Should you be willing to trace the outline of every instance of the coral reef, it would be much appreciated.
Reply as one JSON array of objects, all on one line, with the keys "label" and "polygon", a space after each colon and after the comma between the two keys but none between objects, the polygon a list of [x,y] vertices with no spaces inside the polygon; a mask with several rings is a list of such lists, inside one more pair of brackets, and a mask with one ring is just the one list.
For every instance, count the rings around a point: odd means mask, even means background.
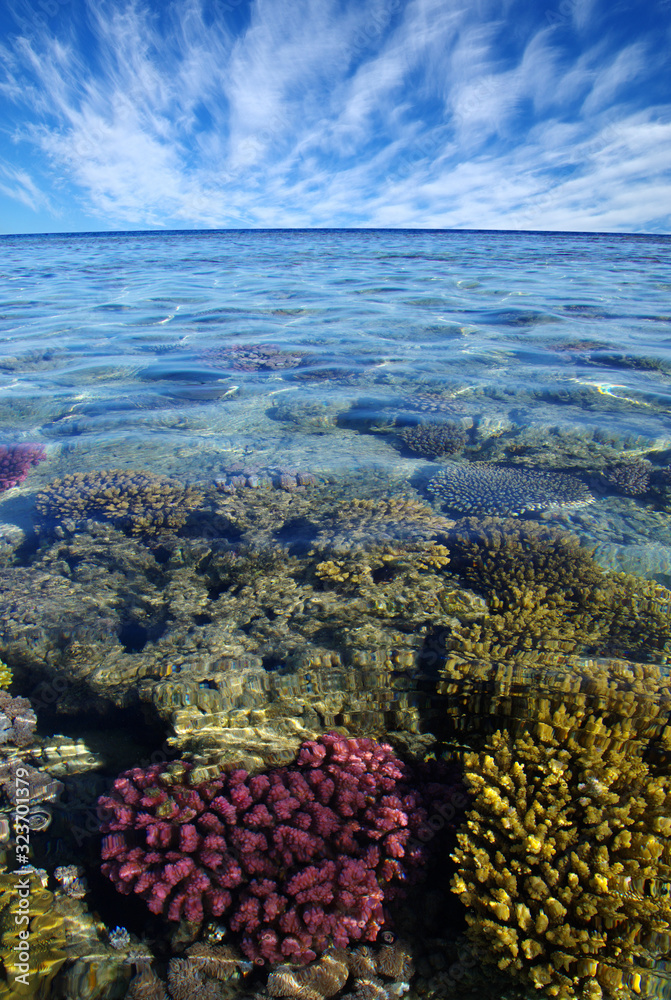
[{"label": "coral reef", "polygon": [[129,771],[116,780],[111,796],[103,796],[98,804],[105,813],[102,870],[121,893],[134,892],[146,900],[152,912],[165,914],[170,920],[202,921],[204,915],[227,916],[228,926],[241,937],[242,952],[254,961],[307,963],[332,944],[342,948],[352,941],[374,941],[387,920],[384,905],[403,892],[403,885],[419,877],[427,856],[423,846],[410,840],[427,818],[427,808],[449,794],[449,787],[413,773],[393,753],[388,745],[330,734],[302,745],[296,765],[252,777],[242,769],[193,785],[189,781],[193,766],[183,762]]},{"label": "coral reef", "polygon": [[569,656],[555,653],[554,659],[544,659],[535,654],[510,660],[499,660],[448,653],[438,687],[444,698],[442,708],[446,725],[443,729],[446,735],[487,734],[502,726],[513,737],[528,732],[537,722],[568,706],[574,715],[609,714],[614,718],[630,720],[638,740],[644,740],[652,748],[665,746],[667,721],[671,705],[671,692],[667,667],[618,659]]},{"label": "coral reef", "polygon": [[450,389],[445,387],[440,390],[429,390],[417,391],[402,398],[401,402],[404,407],[410,410],[429,413],[456,413],[464,410],[464,403],[454,396],[459,387],[455,386]]},{"label": "coral reef", "polygon": [[404,446],[412,452],[428,459],[434,459],[456,454],[464,449],[467,441],[466,433],[463,426],[455,422],[434,422],[419,424],[404,428],[399,432],[398,437]]},{"label": "coral reef", "polygon": [[0,998],[12,998],[28,996],[37,1000],[47,1000],[51,995],[51,985],[56,974],[66,960],[64,927],[62,918],[54,908],[54,895],[46,889],[46,874],[24,867],[21,872],[1,872],[0,877]]},{"label": "coral reef", "polygon": [[[306,397],[306,392],[303,390],[295,395],[289,394],[275,398],[269,413],[273,419],[291,424],[300,429],[304,433],[310,433],[323,434],[335,431],[339,417],[346,404],[336,401],[327,401],[321,395],[317,398]],[[317,370],[310,370],[312,375],[318,378],[319,374]]]},{"label": "coral reef", "polygon": [[671,878],[671,777],[656,773],[643,758],[644,749],[631,720],[583,714],[574,717],[563,708],[540,719],[532,732],[516,739],[498,730],[480,752],[465,755],[465,771],[474,799],[454,855],[457,867],[452,887],[465,906],[471,936],[498,957],[498,965],[549,996],[566,1000],[573,997],[628,997],[641,971],[637,966],[667,953],[671,906],[666,889]]},{"label": "coral reef", "polygon": [[209,759],[223,766],[237,763],[249,771],[292,760],[300,742],[330,726],[346,726],[350,732],[383,735],[389,727],[414,732],[419,728],[420,708],[428,702],[428,696],[419,692],[415,676],[419,668],[418,652],[411,649],[344,650],[342,658],[331,651],[312,649],[295,656],[282,670],[267,671],[259,657],[222,658],[209,664],[186,661],[164,678],[144,678],[139,685],[140,699],[151,703],[160,716],[170,721],[175,735],[167,740],[171,747],[179,748],[195,739],[200,760]]},{"label": "coral reef", "polygon": [[485,596],[488,614],[464,621],[454,628],[447,644],[453,651],[477,658],[513,659],[531,652],[552,662],[557,655],[589,650],[601,655],[629,656],[646,660],[663,660],[671,650],[671,594],[656,583],[623,574],[609,574],[596,564],[591,551],[582,547],[575,535],[528,521],[491,518],[480,520],[466,518],[456,524],[448,539],[453,568],[467,585]]},{"label": "coral reef", "polygon": [[22,697],[11,697],[8,692],[0,689],[0,745],[11,744],[18,747],[28,746],[32,743],[37,722],[36,717],[29,700]]},{"label": "coral reef", "polygon": [[[13,566],[0,571],[0,653],[12,662],[14,676],[20,681],[33,671],[60,671],[59,683],[66,689],[74,679],[80,681],[91,673],[97,664],[103,664],[123,650],[116,637],[121,628],[118,614],[113,605],[118,602],[116,582],[120,585],[119,571],[109,576],[100,566],[97,573],[79,583],[63,572],[43,568]],[[127,579],[126,587],[133,586]]]},{"label": "coral reef", "polygon": [[519,515],[525,512],[562,508],[572,508],[584,506],[593,502],[595,498],[580,480],[567,474],[527,468],[497,466],[483,463],[457,464],[449,463],[428,483],[428,489],[444,507],[466,513],[492,515]]},{"label": "coral reef", "polygon": [[60,524],[67,522],[79,523],[89,518],[110,522],[128,534],[140,536],[155,536],[164,532],[175,532],[182,528],[191,514],[202,506],[204,495],[196,489],[185,486],[177,480],[138,470],[111,469],[97,472],[78,473],[54,480],[36,497],[36,509],[43,520]]},{"label": "coral reef", "polygon": [[409,948],[401,942],[382,945],[378,950],[366,945],[351,949],[331,948],[321,958],[302,968],[279,966],[268,975],[265,993],[272,997],[302,1000],[324,1000],[344,990],[343,997],[360,1000],[367,997],[373,1000],[390,1000],[401,997],[409,988],[409,981],[415,973]]},{"label": "coral reef", "polygon": [[0,493],[5,491],[24,482],[31,467],[37,466],[46,456],[44,446],[36,444],[27,444],[0,446]]},{"label": "coral reef", "polygon": [[[0,688],[8,688],[12,681],[12,674],[8,666],[0,660]],[[1,743],[1,736],[0,741]]]},{"label": "coral reef", "polygon": [[216,368],[220,367],[242,372],[254,372],[279,371],[293,369],[306,363],[307,356],[306,352],[286,350],[271,344],[234,344],[226,347],[214,348],[201,352],[199,357],[209,365]]},{"label": "coral reef", "polygon": [[627,496],[640,496],[648,493],[653,467],[650,462],[638,459],[631,460],[617,464],[608,467],[603,474],[604,481],[618,492]]},{"label": "coral reef", "polygon": [[314,474],[287,467],[250,467],[240,464],[224,469],[223,476],[215,481],[216,489],[224,493],[233,493],[237,490],[244,489],[274,488],[292,492],[299,490],[304,491],[305,487],[317,485],[318,480]]},{"label": "coral reef", "polygon": [[400,494],[395,496],[373,499],[361,499],[355,498],[341,504],[324,518],[315,541],[321,551],[331,550],[335,552],[357,552],[369,545],[402,541],[415,541],[433,539],[447,530],[454,522],[436,513],[432,507],[413,497]]}]

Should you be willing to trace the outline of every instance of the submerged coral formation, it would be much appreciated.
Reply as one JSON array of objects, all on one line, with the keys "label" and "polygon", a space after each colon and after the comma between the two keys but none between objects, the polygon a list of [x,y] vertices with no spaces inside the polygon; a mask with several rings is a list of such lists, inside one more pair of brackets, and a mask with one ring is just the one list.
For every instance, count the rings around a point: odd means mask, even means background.
[{"label": "submerged coral formation", "polygon": [[0,493],[5,491],[24,482],[31,467],[36,466],[47,457],[43,444],[25,444],[7,445],[0,445]]},{"label": "submerged coral formation", "polygon": [[463,426],[455,422],[433,422],[420,424],[403,428],[398,435],[403,444],[412,452],[429,459],[438,458],[455,454],[463,450],[467,440],[465,431]]},{"label": "submerged coral formation", "polygon": [[367,546],[388,542],[424,540],[436,537],[450,527],[453,522],[435,512],[431,506],[413,497],[401,495],[375,499],[364,499],[354,498],[340,505],[323,519],[322,526],[316,537],[317,544],[322,550],[329,549],[336,551],[360,551]]},{"label": "submerged coral formation", "polygon": [[638,740],[643,740],[652,747],[664,744],[668,717],[671,710],[671,689],[667,667],[619,659],[568,656],[555,652],[554,658],[543,659],[536,654],[510,659],[495,660],[448,652],[438,687],[444,697],[443,707],[449,732],[463,734],[491,733],[495,728],[503,727],[514,736],[528,731],[540,718],[569,705],[574,716],[609,713],[613,718],[630,720]]},{"label": "submerged coral formation", "polygon": [[0,745],[9,744],[19,747],[28,746],[32,743],[37,722],[31,703],[27,698],[19,697],[12,697],[6,690],[0,690]]},{"label": "submerged coral formation", "polygon": [[216,479],[215,484],[218,491],[225,493],[233,493],[241,489],[258,489],[271,488],[284,490],[288,492],[299,490],[303,491],[305,487],[317,485],[318,480],[314,474],[291,467],[282,466],[262,467],[251,467],[239,464],[225,469],[222,475]]},{"label": "submerged coral formation", "polygon": [[10,999],[27,995],[35,1000],[46,1000],[51,996],[53,978],[66,960],[64,927],[62,918],[54,907],[54,895],[46,889],[46,873],[25,869],[21,873],[3,871],[0,875],[0,998]]},{"label": "submerged coral formation", "polygon": [[89,518],[111,522],[129,535],[154,536],[162,532],[176,532],[184,525],[191,514],[203,504],[203,494],[195,488],[183,486],[178,480],[138,470],[111,469],[102,471],[68,475],[52,481],[36,498],[36,510],[45,521],[60,523],[71,521],[77,523]]},{"label": "submerged coral formation", "polygon": [[306,352],[298,350],[292,351],[281,348],[271,344],[234,344],[225,347],[214,348],[201,352],[200,358],[209,365],[242,372],[273,371],[279,371],[293,369],[305,363],[307,356]]},{"label": "submerged coral formation", "polygon": [[530,521],[492,518],[467,518],[457,523],[447,542],[452,558],[451,566],[467,585],[485,596],[488,613],[455,627],[449,640],[451,650],[479,658],[514,659],[531,652],[552,660],[558,654],[584,651],[652,660],[664,659],[671,651],[671,594],[660,585],[628,575],[607,573],[595,562],[591,551],[582,547],[576,535]]},{"label": "submerged coral formation", "polygon": [[351,949],[331,948],[319,959],[305,967],[279,966],[269,974],[266,987],[267,993],[272,997],[302,1000],[324,1000],[344,990],[344,998],[362,1000],[390,1000],[401,997],[409,988],[409,981],[415,973],[410,949],[402,942],[398,941],[375,949],[369,946],[361,946]]},{"label": "submerged coral formation", "polygon": [[428,489],[444,507],[471,514],[518,515],[527,512],[561,508],[576,508],[592,503],[595,499],[582,481],[565,473],[551,472],[545,470],[498,466],[482,463],[457,464],[449,463],[429,482]]},{"label": "submerged coral formation", "polygon": [[631,721],[590,715],[577,717],[563,709],[547,715],[527,734],[516,739],[498,730],[480,752],[465,755],[466,776],[474,798],[454,856],[458,868],[451,887],[467,908],[466,916],[473,939],[485,943],[500,965],[552,998],[630,996],[627,985],[642,981],[640,965],[667,953],[671,910],[668,887],[671,877],[671,777],[656,773],[643,758],[644,747]]},{"label": "submerged coral formation", "polygon": [[241,937],[242,952],[256,961],[308,963],[332,944],[342,948],[351,941],[374,941],[387,919],[383,905],[401,893],[404,884],[418,877],[427,857],[424,846],[412,839],[427,818],[427,807],[448,795],[448,786],[424,781],[397,758],[389,746],[366,739],[348,739],[329,734],[302,746],[296,765],[251,777],[242,769],[191,785],[192,766],[184,762],[129,771],[116,780],[112,794],[99,799],[105,814],[102,870],[122,893],[134,892],[146,900],[151,911],[164,914],[171,920],[201,921],[204,915],[227,916],[227,925]]},{"label": "submerged coral formation", "polygon": [[608,467],[603,474],[604,481],[621,494],[628,496],[638,496],[646,494],[649,489],[653,467],[650,462],[638,459],[632,459],[626,462],[619,463]]}]

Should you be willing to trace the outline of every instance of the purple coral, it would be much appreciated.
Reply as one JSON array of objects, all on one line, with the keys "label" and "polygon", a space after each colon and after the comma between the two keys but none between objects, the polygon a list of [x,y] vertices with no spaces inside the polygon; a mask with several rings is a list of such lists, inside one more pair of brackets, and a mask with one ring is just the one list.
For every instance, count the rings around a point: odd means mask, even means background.
[{"label": "purple coral", "polygon": [[0,492],[3,492],[23,482],[26,478],[31,467],[36,465],[46,457],[44,446],[37,444],[0,445]]},{"label": "purple coral", "polygon": [[190,787],[191,764],[136,768],[119,776],[110,795],[98,800],[103,813],[102,870],[120,892],[140,894],[153,913],[195,921],[227,913],[230,928],[240,935],[242,952],[257,962],[309,962],[330,946],[343,947],[353,941],[374,941],[388,919],[384,904],[403,891],[403,884],[419,877],[427,855],[420,839],[430,805],[446,799],[449,787],[421,780],[384,743],[329,734],[302,745],[296,765],[252,776],[242,769]]}]

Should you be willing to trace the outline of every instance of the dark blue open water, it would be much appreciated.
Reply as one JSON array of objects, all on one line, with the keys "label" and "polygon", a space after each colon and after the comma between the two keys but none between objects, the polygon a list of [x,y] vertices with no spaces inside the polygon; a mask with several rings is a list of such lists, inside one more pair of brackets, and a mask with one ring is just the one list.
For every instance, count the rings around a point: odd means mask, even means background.
[{"label": "dark blue open water", "polygon": [[[609,581],[631,573],[649,597],[631,598],[626,636],[615,625],[561,629],[569,579],[541,591],[522,573],[511,608],[523,609],[525,588],[559,618],[530,650],[519,685],[572,688],[571,669],[583,694],[590,661],[605,691],[625,674],[628,703],[654,701],[654,716],[625,748],[645,762],[642,782],[667,814],[671,797],[668,740],[671,564],[671,237],[594,234],[335,230],[83,234],[0,237],[0,445],[43,445],[45,456],[18,485],[0,493],[1,657],[13,675],[11,695],[32,698],[39,729],[27,746],[6,737],[1,775],[5,862],[16,868],[10,764],[18,759],[64,786],[31,796],[51,815],[31,832],[31,858],[60,908],[74,907],[82,941],[69,943],[55,974],[30,966],[49,996],[125,997],[131,977],[151,968],[165,983],[167,962],[205,930],[175,940],[173,926],[153,915],[145,928],[143,901],[118,895],[100,875],[95,801],[124,767],[184,757],[209,766],[265,768],[290,760],[301,740],[331,729],[381,739],[392,733],[413,759],[479,754],[495,729],[541,741],[533,721],[548,709],[530,697],[521,709],[498,684],[505,666],[519,670],[518,654],[466,641],[465,591],[478,614],[494,614],[499,583],[478,586],[450,525],[477,539],[484,518],[494,515],[505,538],[517,521],[571,534]],[[659,838],[654,874],[636,837],[624,863],[606,837],[611,861],[592,862],[605,881],[588,889],[620,905],[627,891],[636,902],[613,917],[602,963],[588,948],[522,928],[529,887],[491,917],[501,925],[473,960],[474,937],[466,937],[468,904],[450,887],[457,859],[424,903],[436,916],[432,930],[394,918],[416,961],[407,996],[536,995],[535,984],[549,996],[671,996],[667,967],[671,831],[648,811],[631,828]],[[183,517],[158,524],[125,507],[124,493],[146,472],[194,489]],[[444,686],[451,652],[494,672],[478,705]],[[508,966],[494,944],[519,933],[519,967],[478,978],[482,961]],[[69,896],[54,870],[79,863],[89,891]],[[227,988],[250,996],[265,986],[266,968],[252,982],[242,965]],[[346,989],[362,998],[403,995],[391,976],[369,994],[351,975]],[[599,707],[607,729],[632,712],[603,695]],[[501,831],[498,856],[521,857],[519,845]],[[604,778],[593,760],[572,792]],[[133,945],[111,945],[110,930],[126,925]],[[604,932],[604,915],[585,918],[588,938]],[[621,882],[639,862],[644,872],[638,891]],[[239,945],[221,922],[207,940]],[[429,485],[445,471],[454,502]],[[626,925],[637,943],[612,943]],[[514,558],[535,545],[532,526]],[[574,720],[582,717],[567,692],[565,709]],[[427,426],[438,436],[427,444],[416,429]],[[655,641],[632,638],[651,626]],[[403,515],[399,497],[416,506]],[[504,476],[487,485],[492,468]]]}]

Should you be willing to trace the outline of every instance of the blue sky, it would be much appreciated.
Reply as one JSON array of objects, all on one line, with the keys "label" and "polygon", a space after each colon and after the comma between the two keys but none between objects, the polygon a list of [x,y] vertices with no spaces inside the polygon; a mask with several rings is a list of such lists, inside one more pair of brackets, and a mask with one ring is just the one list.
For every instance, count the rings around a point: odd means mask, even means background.
[{"label": "blue sky", "polygon": [[671,232],[671,0],[190,0],[12,0],[0,15],[3,72],[0,78],[0,229],[3,233],[162,228],[401,227]]}]

